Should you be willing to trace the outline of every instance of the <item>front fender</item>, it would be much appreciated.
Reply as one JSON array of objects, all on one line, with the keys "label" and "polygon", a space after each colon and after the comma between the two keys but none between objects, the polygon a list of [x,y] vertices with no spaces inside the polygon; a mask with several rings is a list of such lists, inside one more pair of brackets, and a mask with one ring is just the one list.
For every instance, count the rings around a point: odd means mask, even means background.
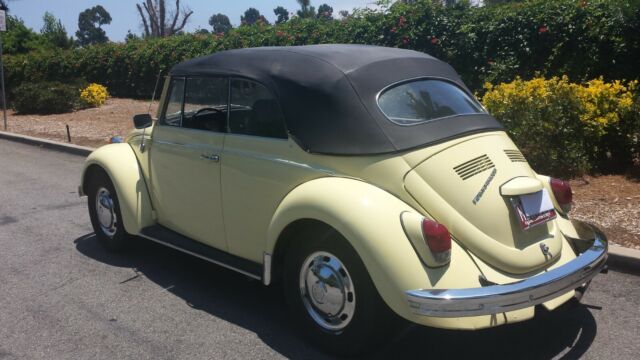
[{"label": "front fender", "polygon": [[[273,217],[268,234],[267,252],[272,253],[280,235],[287,226],[297,220],[306,219],[318,220],[332,227],[347,239],[360,256],[382,298],[397,314],[407,319],[417,321],[408,306],[405,291],[411,289],[440,286],[453,287],[467,287],[477,285],[477,269],[465,251],[454,243],[452,249],[452,263],[455,263],[456,271],[447,271],[449,266],[431,269],[424,266],[406,235],[401,222],[401,214],[405,212],[417,213],[417,211],[393,195],[368,183],[352,179],[332,177],[327,177],[310,181],[299,186],[290,192],[280,204]],[[292,241],[304,241],[304,239],[295,239]],[[459,274],[468,274],[463,278]]]},{"label": "front fender", "polygon": [[154,224],[152,206],[144,177],[136,156],[130,145],[126,143],[104,145],[91,153],[85,162],[81,180],[81,194],[86,191],[86,177],[90,168],[97,166],[104,170],[108,175],[113,183],[118,197],[122,219],[126,231],[131,234],[138,234],[141,229]]}]

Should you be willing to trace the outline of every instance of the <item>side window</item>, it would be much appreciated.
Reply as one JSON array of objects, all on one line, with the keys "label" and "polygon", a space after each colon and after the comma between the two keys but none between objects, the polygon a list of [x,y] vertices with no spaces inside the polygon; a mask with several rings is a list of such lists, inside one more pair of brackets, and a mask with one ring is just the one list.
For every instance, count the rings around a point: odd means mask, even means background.
[{"label": "side window", "polygon": [[185,82],[183,78],[173,78],[169,86],[169,94],[163,117],[160,123],[164,125],[175,126],[179,127],[181,125],[182,115],[182,105],[184,93],[184,88]]},{"label": "side window", "polygon": [[229,128],[231,133],[285,139],[287,138],[287,134],[284,124],[284,119],[277,101],[271,94],[267,88],[260,84],[252,81],[236,79],[232,79],[231,84]]},{"label": "side window", "polygon": [[184,112],[182,124],[182,128],[186,128],[221,132],[226,132],[227,109],[228,95],[228,80],[225,78],[207,77],[195,77],[191,78],[187,78],[185,96]]}]

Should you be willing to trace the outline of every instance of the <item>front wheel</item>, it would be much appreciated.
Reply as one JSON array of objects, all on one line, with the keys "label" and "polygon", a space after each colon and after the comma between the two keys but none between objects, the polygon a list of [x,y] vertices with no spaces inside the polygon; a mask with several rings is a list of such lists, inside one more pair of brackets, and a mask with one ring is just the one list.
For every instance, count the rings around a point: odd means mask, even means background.
[{"label": "front wheel", "polygon": [[285,296],[292,312],[293,317],[310,340],[329,352],[340,355],[356,355],[371,351],[390,337],[394,336],[393,332],[400,329],[401,321],[388,307],[380,297],[364,265],[356,252],[345,239],[332,229],[323,236],[310,239],[299,239],[298,245],[289,250],[285,260],[284,283]]},{"label": "front wheel", "polygon": [[124,249],[129,237],[124,228],[117,194],[110,178],[101,168],[90,174],[87,184],[88,207],[91,221],[96,237],[99,241],[107,250],[114,251],[120,251]]}]

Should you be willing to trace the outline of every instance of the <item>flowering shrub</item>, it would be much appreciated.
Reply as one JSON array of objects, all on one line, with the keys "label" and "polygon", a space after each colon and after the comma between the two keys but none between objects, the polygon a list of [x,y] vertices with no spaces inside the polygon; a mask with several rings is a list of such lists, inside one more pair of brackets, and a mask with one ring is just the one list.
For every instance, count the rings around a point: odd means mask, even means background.
[{"label": "flowering shrub", "polygon": [[490,113],[503,123],[535,169],[540,172],[560,176],[579,175],[591,169],[598,171],[624,171],[638,155],[640,144],[640,99],[637,81],[624,82],[616,81],[607,83],[600,78],[581,84],[571,83],[566,76],[545,79],[538,77],[528,81],[517,78],[513,82],[496,85],[485,84],[485,93],[481,100]]},{"label": "flowering shrub", "polygon": [[596,129],[599,136],[604,135],[607,129],[616,124],[629,115],[633,108],[634,102],[634,95],[637,89],[638,81],[630,81],[626,86],[619,80],[609,83],[604,82],[602,78],[598,78],[590,81],[584,86],[579,86],[575,85],[577,96],[582,104],[582,113],[579,115],[582,122]]},{"label": "flowering shrub", "polygon": [[104,104],[109,96],[107,88],[99,84],[92,83],[87,86],[81,89],[80,90],[80,100],[81,104],[87,107],[98,107]]},{"label": "flowering shrub", "polygon": [[64,51],[44,51],[7,57],[5,66],[9,93],[22,82],[63,80],[77,76],[107,86],[114,96],[147,98],[151,95],[159,70],[165,73],[177,62],[218,51],[245,47],[331,43],[353,43],[408,48],[428,53],[451,64],[471,89],[480,90],[484,82],[498,83],[511,81],[517,76],[530,79],[537,72],[546,77],[566,75],[576,83],[603,76],[605,80],[638,78],[637,61],[640,56],[640,2],[624,0],[533,0],[494,6],[474,7],[463,1],[449,7],[430,0],[418,0],[409,4],[398,1],[379,10],[358,10],[346,19],[332,21],[295,18],[279,25],[269,25],[259,22],[250,26],[241,26],[224,34],[190,34],[99,45]]}]

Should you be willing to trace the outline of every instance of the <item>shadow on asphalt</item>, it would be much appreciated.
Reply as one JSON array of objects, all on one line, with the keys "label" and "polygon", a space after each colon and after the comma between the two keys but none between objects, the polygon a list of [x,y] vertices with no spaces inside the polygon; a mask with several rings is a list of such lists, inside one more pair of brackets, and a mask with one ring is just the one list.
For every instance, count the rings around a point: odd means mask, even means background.
[{"label": "shadow on asphalt", "polygon": [[[265,287],[259,282],[218,266],[146,240],[138,239],[128,252],[120,254],[109,253],[102,248],[93,233],[74,240],[77,250],[86,256],[112,266],[132,268],[150,280],[186,302],[189,306],[252,331],[268,346],[288,358],[325,358],[322,354],[316,351],[299,337],[288,320],[289,314],[279,287]],[[533,320],[495,328],[476,331],[453,331],[413,326],[376,354],[375,358],[432,358],[447,357],[458,358],[467,357],[523,359],[557,358],[568,359],[579,359],[589,348],[597,333],[597,326],[594,318],[586,305],[564,306],[550,313],[545,311],[538,312]],[[597,309],[597,304],[592,304],[591,309]]]}]

